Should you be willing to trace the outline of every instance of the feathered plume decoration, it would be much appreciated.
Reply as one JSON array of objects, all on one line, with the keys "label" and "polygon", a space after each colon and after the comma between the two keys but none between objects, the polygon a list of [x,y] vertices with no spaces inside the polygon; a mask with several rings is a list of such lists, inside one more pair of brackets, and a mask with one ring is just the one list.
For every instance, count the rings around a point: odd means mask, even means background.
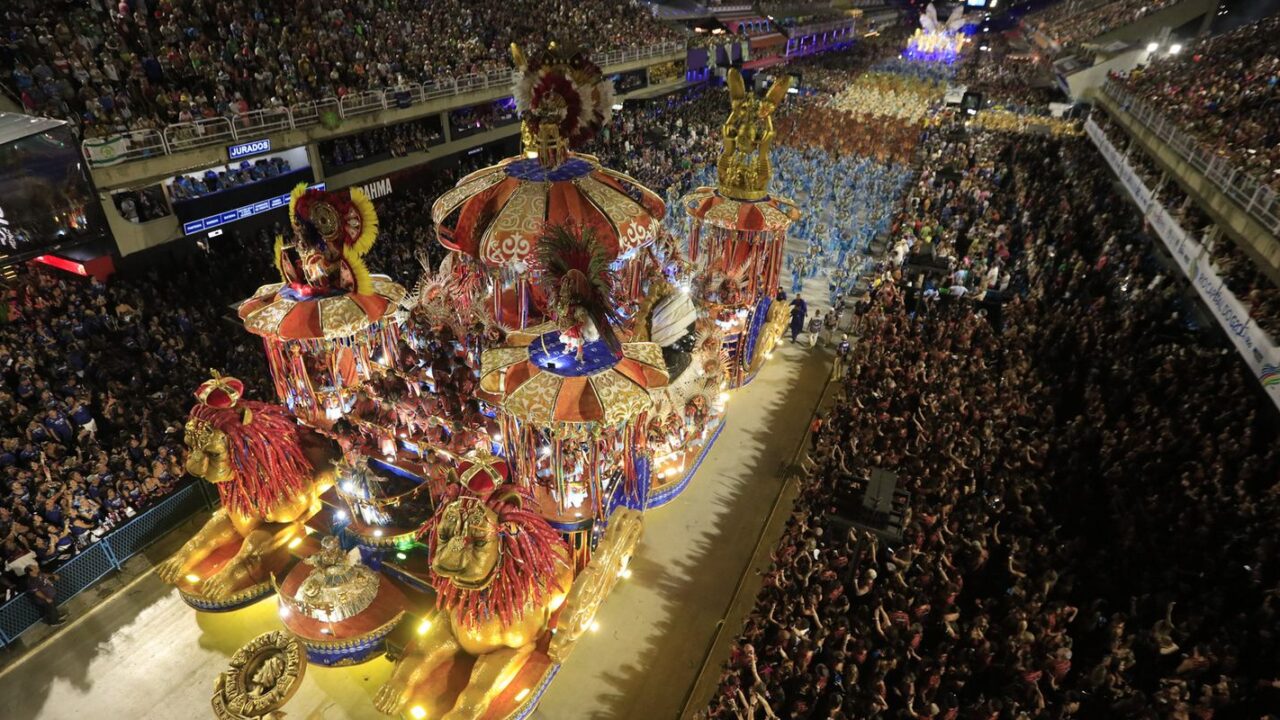
[{"label": "feathered plume decoration", "polygon": [[616,353],[621,352],[621,343],[613,327],[622,319],[612,300],[613,280],[609,269],[611,258],[604,244],[597,242],[595,228],[570,222],[562,224],[547,224],[537,242],[535,259],[544,290],[551,301],[550,313],[564,331],[574,330],[581,335],[589,335],[592,329],[585,326],[590,323],[603,342]]},{"label": "feathered plume decoration", "polygon": [[614,86],[591,59],[588,52],[576,46],[551,42],[545,49],[528,57],[515,43],[511,47],[515,68],[513,94],[521,115],[532,120],[535,127],[544,122],[553,122],[559,126],[560,136],[569,142],[571,147],[580,147],[594,137],[611,120],[614,101]]}]

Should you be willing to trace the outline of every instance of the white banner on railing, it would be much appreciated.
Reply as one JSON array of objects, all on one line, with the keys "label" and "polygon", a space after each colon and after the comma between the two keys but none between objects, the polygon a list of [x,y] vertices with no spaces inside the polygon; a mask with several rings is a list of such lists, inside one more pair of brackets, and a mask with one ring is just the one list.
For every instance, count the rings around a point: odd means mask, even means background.
[{"label": "white banner on railing", "polygon": [[1094,121],[1090,118],[1085,125],[1085,130],[1133,199],[1142,209],[1153,231],[1159,237],[1188,278],[1204,303],[1226,333],[1275,405],[1280,409],[1280,351],[1265,332],[1252,320],[1247,309],[1227,287],[1200,244],[1188,234],[1158,201]]},{"label": "white banner on railing", "polygon": [[98,167],[115,164],[125,160],[129,145],[129,139],[121,134],[106,138],[88,138],[81,144],[91,165]]}]

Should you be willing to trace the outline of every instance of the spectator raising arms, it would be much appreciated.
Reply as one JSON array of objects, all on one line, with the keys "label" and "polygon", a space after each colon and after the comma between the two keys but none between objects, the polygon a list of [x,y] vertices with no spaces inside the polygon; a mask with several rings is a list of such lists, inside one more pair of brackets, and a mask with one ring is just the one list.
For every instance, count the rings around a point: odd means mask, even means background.
[{"label": "spectator raising arms", "polygon": [[[908,297],[896,267],[888,265],[859,322],[860,338],[849,355],[835,405],[825,414],[794,511],[707,714],[715,718],[1256,718],[1280,708],[1280,570],[1274,529],[1280,520],[1280,470],[1274,411],[1223,339],[1189,329],[1179,321],[1180,296],[1141,261],[1149,246],[1136,212],[1115,194],[1113,180],[1086,139],[973,132],[965,143],[969,166],[995,166],[1003,176],[982,200],[964,200],[972,239],[952,257],[1004,266],[1018,292],[997,323],[975,310],[982,282],[965,277],[979,292],[930,300]],[[844,508],[860,500],[875,467],[895,472],[904,496],[901,541],[891,542],[852,523]],[[933,213],[955,195],[955,181],[924,181],[905,202],[900,227],[932,223]],[[963,135],[959,127],[942,127],[926,144],[928,158]]]}]

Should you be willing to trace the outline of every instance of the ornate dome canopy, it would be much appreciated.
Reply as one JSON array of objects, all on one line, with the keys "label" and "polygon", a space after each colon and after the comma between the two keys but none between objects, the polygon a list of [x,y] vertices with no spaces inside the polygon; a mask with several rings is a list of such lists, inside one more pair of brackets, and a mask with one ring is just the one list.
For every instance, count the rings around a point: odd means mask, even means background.
[{"label": "ornate dome canopy", "polygon": [[784,198],[770,196],[758,201],[740,201],[726,196],[713,187],[700,187],[687,194],[681,201],[689,215],[709,225],[728,229],[752,232],[771,232],[783,230],[801,216],[796,204]]},{"label": "ornate dome canopy", "polygon": [[350,337],[392,316],[405,295],[405,289],[384,275],[370,275],[373,293],[365,295],[347,292],[307,296],[300,295],[289,285],[278,283],[263,286],[239,307],[238,313],[248,330],[257,335],[287,340],[314,340]]},{"label": "ornate dome canopy", "polygon": [[498,397],[504,410],[521,419],[541,425],[597,423],[611,424],[629,420],[650,407],[649,390],[666,385],[668,380],[660,348],[649,341],[623,343],[621,352],[616,354],[599,341],[586,343],[580,356],[566,348],[555,325],[547,324],[513,334],[508,337],[508,345],[483,352],[481,386]]},{"label": "ornate dome canopy", "polygon": [[625,174],[601,167],[595,156],[571,153],[560,165],[548,168],[537,158],[515,157],[468,175],[436,201],[431,212],[443,246],[469,255],[492,267],[530,261],[536,240],[545,224],[575,223],[593,228],[614,259],[653,242],[665,213],[665,204],[656,194]]}]

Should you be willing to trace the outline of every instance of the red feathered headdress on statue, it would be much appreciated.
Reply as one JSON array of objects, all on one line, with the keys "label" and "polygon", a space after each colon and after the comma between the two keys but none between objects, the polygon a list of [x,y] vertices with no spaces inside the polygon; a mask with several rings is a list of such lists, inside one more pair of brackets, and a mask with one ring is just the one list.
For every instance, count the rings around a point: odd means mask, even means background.
[{"label": "red feathered headdress on statue", "polygon": [[518,110],[526,117],[534,118],[535,132],[538,122],[554,121],[559,125],[560,135],[574,148],[580,147],[594,137],[611,118],[614,99],[614,87],[584,49],[551,42],[543,52],[527,58],[516,45],[512,45],[513,58],[516,64],[514,94]]},{"label": "red feathered headdress on statue", "polygon": [[227,458],[234,477],[230,481],[216,483],[224,508],[251,517],[262,517],[283,503],[290,502],[310,484],[314,470],[300,446],[297,424],[287,410],[280,406],[242,399],[244,384],[236,378],[221,376],[215,372],[213,378],[199,386],[195,394],[198,401],[191,409],[186,426],[186,442],[192,451],[208,452],[211,448],[205,444],[213,430],[224,435]]},{"label": "red feathered headdress on statue", "polygon": [[[304,276],[313,283],[322,276],[330,282],[340,282],[342,290],[368,295],[373,293],[372,280],[362,258],[374,244],[378,233],[378,218],[371,201],[358,187],[332,192],[311,188],[304,183],[296,186],[291,195],[289,208],[294,244],[307,267],[286,271],[284,253],[284,238],[278,236],[276,246],[277,264],[287,282],[293,282]],[[346,273],[338,272],[339,268],[345,269]]]}]

